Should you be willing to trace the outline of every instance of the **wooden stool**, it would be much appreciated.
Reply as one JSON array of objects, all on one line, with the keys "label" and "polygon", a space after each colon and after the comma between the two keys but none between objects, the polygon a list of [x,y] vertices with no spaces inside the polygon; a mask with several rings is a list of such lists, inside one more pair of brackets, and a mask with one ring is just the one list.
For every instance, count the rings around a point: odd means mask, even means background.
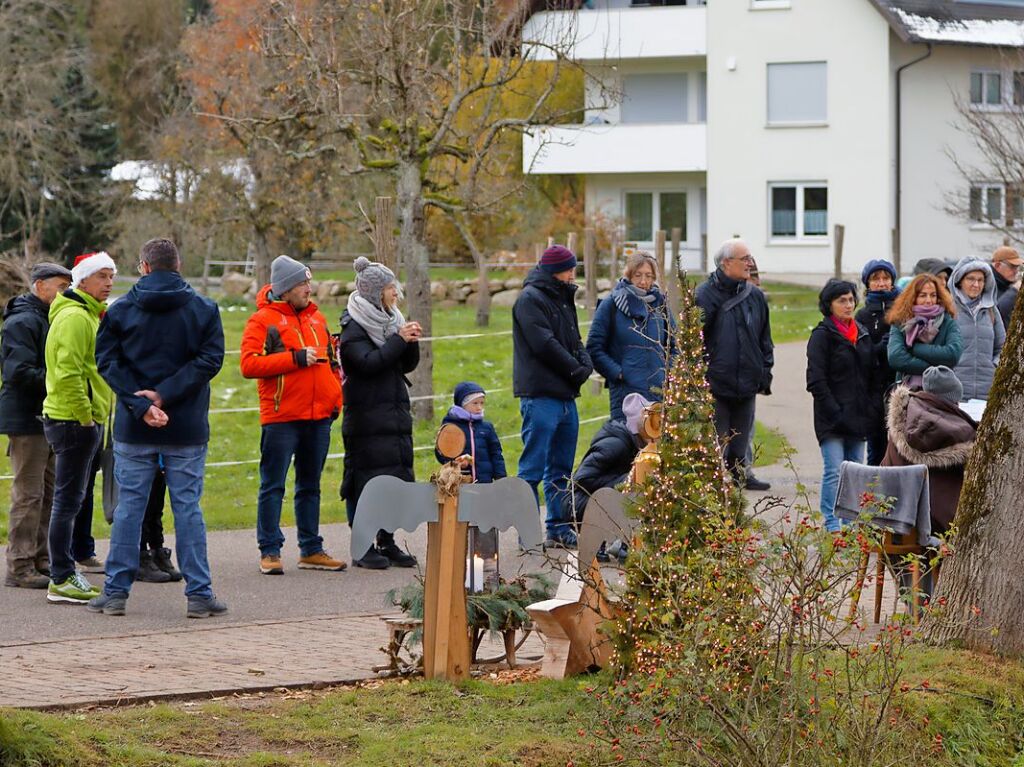
[{"label": "wooden stool", "polygon": [[385,623],[389,632],[389,640],[386,648],[382,648],[388,657],[388,665],[374,667],[373,671],[381,671],[385,670],[396,672],[403,671],[406,664],[400,659],[400,652],[408,635],[423,626],[423,621],[419,619],[411,619],[404,616],[381,616],[381,620]]},{"label": "wooden stool", "polygon": [[851,606],[848,620],[852,621],[856,616],[861,594],[865,580],[870,553],[877,554],[874,614],[874,623],[878,623],[880,619],[886,562],[894,555],[900,556],[915,555],[910,564],[911,576],[911,597],[910,606],[912,620],[916,626],[919,617],[918,596],[920,589],[920,569],[917,557],[924,554],[924,548],[917,543],[918,537],[916,527],[901,537],[916,543],[894,543],[893,534],[889,529],[884,531],[881,544],[864,553],[859,564],[855,586],[851,596]]}]

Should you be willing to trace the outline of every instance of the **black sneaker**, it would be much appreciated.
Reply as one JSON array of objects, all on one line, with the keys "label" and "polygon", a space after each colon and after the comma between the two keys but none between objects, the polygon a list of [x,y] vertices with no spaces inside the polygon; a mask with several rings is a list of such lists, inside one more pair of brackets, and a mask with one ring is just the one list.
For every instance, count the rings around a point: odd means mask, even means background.
[{"label": "black sneaker", "polygon": [[417,559],[407,552],[398,547],[394,540],[386,541],[381,545],[377,545],[377,551],[387,559],[391,565],[398,567],[407,568],[415,567],[418,563]]},{"label": "black sneaker", "polygon": [[744,486],[746,490],[757,491],[768,491],[771,487],[770,483],[757,478],[751,474],[748,474],[746,478]]},{"label": "black sneaker", "polygon": [[171,581],[171,576],[156,565],[153,556],[153,552],[147,550],[140,552],[140,557],[139,566],[136,577],[136,581],[154,583],[166,583]]},{"label": "black sneaker", "polygon": [[189,596],[187,599],[187,618],[204,618],[221,615],[227,612],[228,609],[226,605],[215,597],[211,595],[210,597]]},{"label": "black sneaker", "polygon": [[375,570],[383,570],[390,568],[390,562],[387,557],[378,552],[374,546],[371,546],[363,557],[354,561],[353,564],[357,567]]},{"label": "black sneaker", "polygon": [[574,529],[568,527],[559,531],[549,533],[544,543],[544,549],[557,549],[576,550],[578,547],[578,538]]},{"label": "black sneaker", "polygon": [[153,551],[152,554],[153,563],[161,570],[169,575],[172,582],[177,582],[182,580],[182,574],[174,566],[171,559],[171,549],[164,547]]}]

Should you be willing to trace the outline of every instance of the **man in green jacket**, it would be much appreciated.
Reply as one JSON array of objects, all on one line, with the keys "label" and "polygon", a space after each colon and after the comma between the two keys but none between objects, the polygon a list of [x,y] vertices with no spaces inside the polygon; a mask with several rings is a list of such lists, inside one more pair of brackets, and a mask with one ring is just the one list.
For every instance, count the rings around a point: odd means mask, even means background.
[{"label": "man in green jacket", "polygon": [[100,252],[81,260],[72,270],[71,288],[54,299],[49,312],[50,327],[45,350],[47,394],[43,404],[44,433],[56,456],[54,497],[48,532],[51,578],[47,594],[48,601],[84,604],[100,593],[76,569],[72,551],[72,538],[75,518],[81,509],[94,457],[102,444],[103,426],[110,414],[113,402],[113,392],[98,372],[95,355],[96,335],[117,268],[108,254]]}]

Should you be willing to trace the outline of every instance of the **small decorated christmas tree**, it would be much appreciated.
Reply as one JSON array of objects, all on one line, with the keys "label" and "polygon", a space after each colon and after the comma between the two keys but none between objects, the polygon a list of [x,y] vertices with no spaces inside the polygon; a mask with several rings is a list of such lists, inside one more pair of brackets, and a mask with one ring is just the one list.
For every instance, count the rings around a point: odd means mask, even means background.
[{"label": "small decorated christmas tree", "polygon": [[[652,674],[675,655],[697,651],[697,644],[721,645],[726,663],[735,641],[730,630],[742,617],[753,587],[749,572],[726,563],[736,558],[720,556],[745,544],[748,534],[742,526],[742,497],[725,470],[713,418],[713,400],[707,381],[702,337],[703,319],[691,286],[684,284],[676,341],[677,352],[668,371],[664,387],[662,433],[658,447],[660,463],[643,487],[633,511],[640,519],[636,543],[627,563],[624,612],[615,630],[616,658],[620,676]],[[718,653],[710,653],[706,660],[713,666]]]}]

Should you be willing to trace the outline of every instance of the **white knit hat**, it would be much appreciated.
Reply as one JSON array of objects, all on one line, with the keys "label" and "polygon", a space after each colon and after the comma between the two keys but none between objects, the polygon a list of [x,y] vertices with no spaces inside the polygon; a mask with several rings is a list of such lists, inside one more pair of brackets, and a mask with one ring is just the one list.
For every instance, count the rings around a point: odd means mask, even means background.
[{"label": "white knit hat", "polygon": [[117,271],[115,263],[108,253],[102,251],[78,257],[71,271],[72,278],[71,287],[76,288],[85,279],[103,269],[111,269],[116,274]]}]

